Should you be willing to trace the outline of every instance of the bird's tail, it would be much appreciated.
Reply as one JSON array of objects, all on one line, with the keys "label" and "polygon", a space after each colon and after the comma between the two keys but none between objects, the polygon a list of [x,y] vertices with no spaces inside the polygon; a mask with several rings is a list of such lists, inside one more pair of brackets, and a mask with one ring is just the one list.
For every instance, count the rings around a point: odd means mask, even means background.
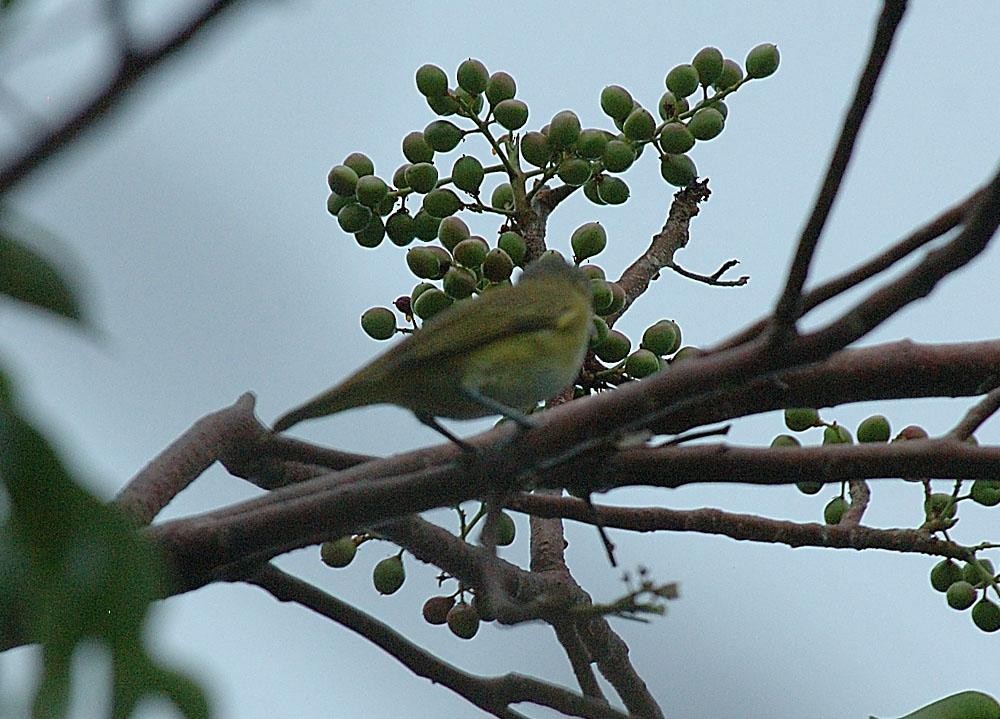
[{"label": "bird's tail", "polygon": [[374,382],[372,377],[355,374],[336,386],[318,395],[302,405],[279,417],[273,424],[273,431],[281,432],[304,420],[330,415],[350,408],[380,403],[386,401],[377,393],[382,383]]}]

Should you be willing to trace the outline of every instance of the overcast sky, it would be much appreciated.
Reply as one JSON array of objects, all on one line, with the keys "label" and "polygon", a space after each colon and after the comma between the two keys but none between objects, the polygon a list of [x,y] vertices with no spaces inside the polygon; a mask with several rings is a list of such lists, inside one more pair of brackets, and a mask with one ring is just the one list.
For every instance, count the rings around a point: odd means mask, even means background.
[{"label": "overcast sky", "polygon": [[[320,2],[250,3],[140,85],[125,108],[20,186],[11,205],[58,238],[44,249],[77,272],[103,340],[21,308],[0,305],[0,354],[36,419],[94,490],[106,498],[195,420],[253,390],[264,422],[313,395],[384,347],[363,336],[357,318],[366,307],[387,303],[413,286],[399,247],[359,248],[325,212],[325,173],[352,151],[366,151],[385,177],[401,164],[400,139],[434,119],[412,82],[415,68],[428,61],[453,71],[469,55],[514,76],[535,130],[564,108],[576,109],[585,126],[607,126],[597,100],[605,84],[624,84],[646,107],[655,107],[667,71],[708,44],[739,60],[758,42],[775,42],[783,57],[779,72],[736,93],[725,133],[692,153],[714,193],[692,226],[692,244],[676,258],[688,269],[706,273],[733,257],[752,281],[741,289],[710,288],[665,274],[619,324],[631,337],[662,316],[677,320],[689,344],[711,344],[770,310],[863,63],[876,15],[875,3],[695,2],[603,4]],[[713,537],[614,534],[623,567],[648,566],[657,581],[679,581],[682,597],[650,625],[611,620],[631,646],[632,660],[669,716],[699,719],[718,716],[839,718],[897,715],[944,695],[971,687],[1000,695],[998,637],[975,630],[967,614],[950,610],[926,580],[934,558],[764,546]],[[814,266],[814,282],[872,255],[965,194],[995,171],[1000,108],[994,84],[1000,3],[986,1],[947,5],[916,1],[906,19]],[[158,605],[149,638],[160,654],[200,676],[224,717],[481,716],[447,691],[414,676],[362,639],[296,606],[281,605],[257,589],[236,585],[208,587]],[[572,674],[549,629],[486,627],[469,643],[420,621],[420,605],[436,591],[434,572],[407,557],[409,579],[399,594],[380,599],[370,584],[370,569],[393,548],[370,543],[348,570],[321,567],[315,548],[284,556],[278,564],[369,611],[451,662],[487,674],[517,671],[572,685]],[[36,114],[54,117],[94,85],[103,68],[101,27],[88,3],[48,1],[0,49],[3,80]],[[902,338],[943,343],[998,337],[996,247],[866,339],[867,344]],[[622,207],[596,208],[580,196],[567,201],[550,220],[550,246],[565,250],[573,227],[597,219],[609,230],[609,248],[598,260],[616,277],[662,225],[671,194],[649,152],[627,174],[633,198]],[[806,521],[818,519],[831,489],[812,499],[785,488],[740,488],[727,485],[613,493],[607,501],[678,508],[708,506]],[[347,449],[391,454],[439,439],[400,410],[376,407],[302,425],[294,435]],[[851,427],[874,410],[888,415],[895,429],[918,422],[934,434],[950,429],[973,399],[847,405],[823,413]],[[600,601],[623,592],[592,531],[570,526],[568,558],[578,581]],[[167,508],[166,519],[254,497],[257,491],[215,467]],[[877,526],[913,526],[922,520],[920,486],[878,483],[866,521]],[[13,712],[36,653],[26,648],[0,656],[0,689]],[[763,446],[782,428],[779,412],[737,422],[730,441]],[[996,540],[996,511],[963,506],[958,541]],[[136,16],[149,31],[176,17],[177,4],[149,1]],[[0,105],[0,153],[20,141],[12,107]],[[526,560],[526,531],[504,557]],[[980,442],[998,442],[1000,430],[994,421],[979,433]],[[473,229],[493,237],[496,225],[474,217]],[[449,156],[484,151],[471,140]],[[143,717],[171,716],[162,706],[148,706]],[[464,434],[484,425],[454,424]]]}]

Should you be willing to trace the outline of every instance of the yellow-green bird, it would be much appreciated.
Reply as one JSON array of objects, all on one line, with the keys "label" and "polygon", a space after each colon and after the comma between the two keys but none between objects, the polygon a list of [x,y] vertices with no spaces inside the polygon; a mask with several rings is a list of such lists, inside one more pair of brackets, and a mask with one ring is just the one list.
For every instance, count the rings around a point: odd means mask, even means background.
[{"label": "yellow-green bird", "polygon": [[303,420],[325,416],[358,406],[392,404],[411,410],[421,420],[457,442],[456,438],[434,420],[438,418],[468,419],[501,414],[527,427],[530,423],[522,412],[557,394],[575,380],[584,359],[593,325],[591,290],[585,274],[552,252],[527,267],[517,285],[490,289],[475,299],[457,304],[427,320],[422,327],[332,388],[275,420],[274,431],[282,431]]}]

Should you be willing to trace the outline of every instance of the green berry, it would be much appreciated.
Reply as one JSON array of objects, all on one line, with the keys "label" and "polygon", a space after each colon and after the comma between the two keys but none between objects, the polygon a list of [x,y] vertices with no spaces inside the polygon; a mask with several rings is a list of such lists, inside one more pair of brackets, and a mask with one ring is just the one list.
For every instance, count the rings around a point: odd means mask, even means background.
[{"label": "green berry", "polygon": [[374,248],[380,245],[386,234],[384,222],[380,216],[374,216],[366,227],[354,234],[355,240],[362,247],[369,248]]},{"label": "green berry", "polygon": [[377,340],[386,340],[390,338],[395,334],[396,328],[396,319],[395,315],[391,309],[384,307],[372,307],[365,311],[361,317],[361,325],[366,334]]},{"label": "green berry", "polygon": [[465,267],[473,269],[481,267],[489,250],[489,246],[483,238],[477,236],[475,237],[470,237],[461,241],[451,249],[455,259],[458,263]]},{"label": "green berry", "polygon": [[691,359],[696,358],[703,354],[703,350],[697,347],[691,346],[683,347],[677,351],[671,360],[672,363],[674,363]]},{"label": "green berry", "polygon": [[441,243],[447,250],[451,251],[461,242],[469,238],[471,233],[467,224],[459,217],[450,216],[443,219],[438,227],[437,237]]},{"label": "green berry", "polygon": [[637,142],[645,142],[650,140],[655,136],[656,123],[652,115],[645,108],[637,107],[631,112],[623,123],[622,130],[625,136],[630,140]]},{"label": "green berry", "polygon": [[424,241],[430,241],[436,238],[441,221],[441,218],[434,217],[420,209],[414,217],[414,227],[417,238]]},{"label": "green berry", "polygon": [[351,234],[359,232],[367,227],[372,221],[374,216],[371,209],[362,205],[353,202],[347,204],[339,210],[337,217],[339,225],[343,231]]},{"label": "green berry", "polygon": [[401,190],[409,188],[409,184],[406,182],[405,175],[406,170],[411,166],[411,163],[405,163],[397,168],[393,174],[392,179],[392,183],[394,187]]},{"label": "green berry", "polygon": [[422,209],[432,216],[443,218],[453,215],[461,209],[463,204],[455,192],[450,189],[444,188],[438,188],[431,191],[423,198]]},{"label": "green berry", "polygon": [[433,160],[434,150],[428,143],[423,132],[415,131],[408,134],[403,138],[402,145],[402,150],[405,157],[410,163],[429,163]]},{"label": "green berry", "polygon": [[557,175],[565,184],[575,187],[583,186],[591,176],[591,164],[586,160],[573,157],[569,157],[561,162],[557,171]]},{"label": "green berry", "polygon": [[882,415],[872,415],[861,422],[856,430],[857,438],[860,443],[883,442],[887,442],[891,435],[890,423],[886,417]]},{"label": "green berry", "polygon": [[454,605],[455,601],[454,597],[448,596],[435,596],[427,599],[422,608],[422,615],[425,621],[432,625],[444,625],[447,621],[447,614]]},{"label": "green berry", "polygon": [[603,279],[591,279],[590,283],[592,299],[592,303],[596,312],[605,313],[612,303],[614,298],[610,283]]},{"label": "green berry", "polygon": [[922,427],[915,425],[909,425],[901,430],[900,432],[893,441],[907,441],[925,439],[929,438],[927,431]]},{"label": "green berry", "polygon": [[927,521],[942,520],[952,519],[955,515],[956,511],[956,505],[953,497],[947,493],[933,493],[925,499],[924,504],[925,517]]},{"label": "green berry", "polygon": [[826,524],[831,525],[839,524],[850,505],[845,498],[837,496],[828,502],[824,509],[824,520]]},{"label": "green berry", "polygon": [[632,96],[625,88],[615,85],[609,85],[602,90],[600,97],[600,104],[603,111],[610,117],[615,120],[623,121],[632,111],[634,104]]},{"label": "green berry", "polygon": [[511,231],[505,231],[499,237],[497,243],[498,247],[504,251],[510,258],[514,264],[520,266],[523,262],[527,250],[525,241],[518,233]]},{"label": "green berry", "polygon": [[413,304],[413,314],[423,320],[427,320],[435,315],[451,306],[454,301],[452,297],[442,290],[434,288],[422,293]]},{"label": "green berry", "polygon": [[957,563],[950,559],[944,559],[935,564],[930,573],[930,581],[932,586],[936,591],[944,593],[954,583],[963,580],[963,574],[962,570]]},{"label": "green berry", "polygon": [[426,98],[428,105],[434,113],[440,116],[449,116],[455,114],[459,109],[459,104],[456,98],[446,94],[441,96],[429,97]]},{"label": "green berry", "polygon": [[511,131],[518,130],[526,124],[529,114],[529,108],[523,101],[515,99],[505,99],[498,103],[494,109],[494,116],[499,124],[506,129]]},{"label": "green berry", "polygon": [[470,94],[460,86],[455,92],[455,97],[459,104],[460,108],[465,108],[463,114],[470,113],[477,116],[482,111],[484,104],[484,97],[480,94]]},{"label": "green berry", "polygon": [[636,154],[631,144],[616,139],[608,141],[601,156],[601,160],[606,170],[610,172],[622,172],[631,167],[636,158]]},{"label": "green berry", "polygon": [[688,101],[683,98],[677,98],[672,92],[668,91],[661,96],[658,105],[658,111],[662,120],[669,120],[676,117],[681,114],[688,111],[689,107]]},{"label": "green berry", "polygon": [[688,129],[693,137],[697,140],[706,141],[712,139],[720,134],[724,128],[725,120],[720,111],[712,107],[706,107],[697,110],[691,119],[688,124]]},{"label": "green berry", "polygon": [[991,633],[1000,630],[1000,606],[984,596],[981,600],[974,605],[971,613],[973,621],[978,628],[985,632]]},{"label": "green berry", "polygon": [[336,216],[343,207],[353,201],[353,197],[345,197],[333,192],[328,195],[327,204],[327,210],[331,215]]},{"label": "green berry", "polygon": [[449,296],[455,299],[463,299],[471,296],[476,289],[478,279],[475,273],[464,267],[455,265],[449,268],[443,279],[443,289]]},{"label": "green berry", "polygon": [[516,83],[513,77],[505,72],[495,72],[490,77],[486,85],[485,94],[488,101],[491,106],[495,106],[504,101],[514,98],[516,94]]},{"label": "green berry", "polygon": [[631,350],[631,343],[627,336],[616,330],[610,330],[606,339],[594,348],[594,352],[599,359],[606,363],[613,364],[620,362],[628,356]]},{"label": "green berry", "polygon": [[357,554],[357,546],[351,536],[346,536],[335,540],[323,542],[320,548],[321,559],[326,565],[336,568],[342,568],[348,566]]},{"label": "green berry", "polygon": [[478,159],[472,156],[464,155],[455,161],[452,170],[452,179],[456,187],[464,191],[477,195],[484,178],[484,168]]},{"label": "green berry", "polygon": [[748,78],[758,79],[767,77],[774,73],[777,69],[780,61],[780,55],[776,45],[769,43],[764,43],[757,46],[750,50],[746,58],[745,65]]},{"label": "green berry", "polygon": [[782,447],[801,447],[801,444],[799,440],[793,436],[785,434],[780,434],[773,439],[770,446],[773,448]]},{"label": "green berry", "polygon": [[405,170],[406,181],[411,189],[415,192],[422,194],[426,194],[435,188],[438,180],[438,172],[435,166],[429,162],[418,162],[413,164]]},{"label": "green berry", "polygon": [[480,621],[480,617],[477,611],[470,605],[463,601],[454,605],[448,612],[446,621],[451,632],[456,636],[463,639],[472,639],[478,631]]},{"label": "green berry", "polygon": [[687,126],[680,122],[670,122],[663,126],[660,135],[660,146],[664,152],[672,155],[685,153],[695,145],[695,138]]},{"label": "green berry", "polygon": [[973,585],[966,581],[958,581],[950,585],[946,591],[947,602],[950,607],[957,610],[964,610],[970,608],[975,602],[978,594]]},{"label": "green berry", "polygon": [[663,319],[646,328],[642,336],[640,346],[649,350],[658,355],[668,355],[674,353],[681,346],[681,331],[677,323],[671,320]]},{"label": "green berry", "polygon": [[716,101],[712,102],[706,105],[719,111],[722,115],[724,119],[728,119],[728,107],[726,103],[721,100]]},{"label": "green berry", "polygon": [[983,558],[975,560],[975,562],[966,562],[962,569],[964,580],[977,587],[984,587],[987,583],[989,577],[993,577],[995,572],[992,562],[988,559]]},{"label": "green berry", "polygon": [[509,279],[513,271],[514,264],[510,256],[503,249],[495,248],[488,252],[483,262],[482,267],[483,276],[491,282],[496,283],[502,282]]},{"label": "green berry", "polygon": [[677,97],[687,97],[696,92],[700,84],[700,79],[697,71],[694,66],[687,64],[681,64],[670,70],[665,79],[667,89]]},{"label": "green berry", "polygon": [[418,91],[427,98],[446,96],[448,92],[448,79],[444,70],[432,64],[426,64],[417,69],[415,78]]},{"label": "green berry", "polygon": [[536,167],[543,167],[548,163],[551,158],[552,153],[547,138],[542,132],[527,132],[521,137],[520,144],[521,155],[525,161]]},{"label": "green berry", "polygon": [[412,242],[416,235],[414,219],[404,208],[392,214],[385,220],[385,227],[386,233],[390,240],[394,245],[402,247],[407,245]]},{"label": "green berry", "polygon": [[818,493],[823,489],[824,485],[822,482],[805,480],[803,481],[796,482],[796,488],[805,495],[814,495]]},{"label": "green berry", "polygon": [[571,244],[574,254],[574,258],[577,263],[594,256],[604,250],[607,244],[607,234],[600,222],[588,222],[575,229],[571,236]]},{"label": "green berry", "polygon": [[823,444],[853,444],[853,439],[849,431],[845,427],[835,424],[824,428]]},{"label": "green berry", "polygon": [[606,321],[602,318],[594,315],[593,320],[594,329],[591,335],[589,344],[592,349],[605,341],[610,331]]},{"label": "green berry", "polygon": [[333,192],[343,197],[348,197],[354,195],[357,183],[359,178],[356,172],[351,168],[345,165],[337,165],[332,168],[328,174],[328,185]]},{"label": "green berry", "polygon": [[[509,546],[515,540],[516,532],[516,526],[512,518],[507,512],[500,511],[497,517],[497,520],[494,526],[494,539],[496,546]],[[482,535],[479,542],[483,542]]]},{"label": "green berry", "polygon": [[695,180],[697,176],[697,170],[693,161],[686,154],[667,154],[662,157],[660,167],[661,175],[669,184],[680,187],[686,186]]},{"label": "green berry", "polygon": [[356,195],[359,203],[371,208],[376,208],[387,199],[389,191],[388,187],[382,179],[373,175],[359,177],[356,187]]},{"label": "green berry", "polygon": [[793,431],[799,432],[818,425],[820,421],[818,410],[811,408],[790,408],[784,410],[784,421],[787,428]]},{"label": "green berry", "polygon": [[406,257],[406,263],[411,272],[416,276],[423,279],[439,279],[443,274],[440,261],[437,255],[428,247],[417,247],[408,250]]},{"label": "green berry", "polygon": [[412,310],[412,306],[416,301],[420,295],[429,290],[437,289],[433,284],[426,282],[421,282],[416,285],[411,292],[410,296],[411,308]]},{"label": "green berry", "polygon": [[402,586],[405,580],[405,572],[401,556],[391,556],[382,560],[375,565],[372,576],[374,587],[383,595],[393,594]]},{"label": "green berry", "polygon": [[597,159],[602,156],[608,143],[608,137],[603,130],[597,129],[589,128],[581,131],[576,142],[575,149],[579,156],[588,159]]},{"label": "green berry", "polygon": [[606,279],[606,274],[603,268],[594,264],[584,264],[579,266],[579,270],[589,279],[599,279],[603,280]]},{"label": "green berry", "polygon": [[355,152],[348,155],[344,160],[342,164],[351,168],[357,174],[359,178],[366,176],[373,175],[375,171],[373,162],[366,154],[359,152]]},{"label": "green berry", "polygon": [[630,191],[629,187],[625,181],[617,177],[605,176],[599,179],[597,187],[598,195],[600,200],[609,205],[617,205],[622,204],[627,201],[630,195]]},{"label": "green berry", "polygon": [[437,152],[449,152],[455,148],[459,143],[463,136],[462,130],[452,123],[446,120],[434,120],[426,126],[423,132],[424,139],[431,148]]},{"label": "green berry", "polygon": [[724,58],[720,50],[714,47],[704,47],[693,57],[692,64],[698,73],[701,85],[708,86],[715,82],[722,74]]},{"label": "green berry", "polygon": [[514,210],[514,198],[513,189],[510,184],[505,182],[497,186],[493,191],[491,195],[491,206],[497,209],[506,210]]},{"label": "green berry", "polygon": [[583,191],[586,198],[591,202],[599,206],[603,206],[607,204],[605,201],[600,198],[598,190],[598,181],[603,180],[603,176],[598,175],[593,177],[584,184]]},{"label": "green berry", "polygon": [[549,124],[548,141],[550,146],[556,149],[564,149],[570,147],[576,142],[581,130],[581,125],[578,117],[572,110],[565,110],[555,114]]},{"label": "green berry", "polygon": [[624,290],[617,282],[610,282],[609,285],[611,287],[613,298],[611,305],[604,310],[603,315],[607,316],[615,313],[622,309],[625,305],[626,297]]},{"label": "green berry", "polygon": [[973,484],[970,493],[972,500],[981,505],[989,507],[995,506],[1000,503],[1000,480],[986,479],[976,479]]},{"label": "green berry", "polygon": [[633,378],[640,379],[651,375],[659,371],[660,368],[659,359],[656,354],[646,349],[638,349],[630,354],[626,359],[625,368],[627,374]]},{"label": "green berry", "polygon": [[721,75],[715,82],[713,86],[719,91],[724,91],[739,84],[743,78],[743,71],[740,65],[736,61],[729,59],[725,59],[723,65],[723,70]]},{"label": "green berry", "polygon": [[475,59],[469,58],[460,64],[457,71],[457,80],[459,87],[471,95],[477,95],[483,92],[486,88],[490,78],[489,72],[483,63]]}]

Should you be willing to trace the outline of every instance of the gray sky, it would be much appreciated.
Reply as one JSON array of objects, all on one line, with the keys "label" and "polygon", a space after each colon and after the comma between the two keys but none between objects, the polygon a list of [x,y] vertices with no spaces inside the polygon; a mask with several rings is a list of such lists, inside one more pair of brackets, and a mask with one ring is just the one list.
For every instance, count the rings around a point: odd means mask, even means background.
[{"label": "gray sky", "polygon": [[[385,177],[402,162],[400,139],[434,118],[412,83],[415,68],[432,61],[450,73],[469,55],[515,76],[536,130],[560,109],[575,108],[586,126],[607,126],[597,100],[605,84],[623,84],[647,107],[655,107],[667,71],[710,43],[740,61],[757,42],[776,42],[783,56],[779,72],[736,93],[725,133],[692,153],[713,191],[678,261],[703,273],[734,257],[752,282],[740,289],[709,288],[666,274],[619,325],[634,338],[661,316],[678,320],[689,344],[710,344],[769,311],[822,173],[867,48],[876,12],[874,3],[697,2],[551,5],[440,2],[407,9],[390,2],[250,5],[140,87],[127,108],[34,176],[13,198],[15,208],[57,235],[59,260],[79,269],[103,342],[18,307],[0,306],[0,351],[36,418],[95,490],[107,497],[196,419],[253,390],[264,422],[326,387],[384,347],[362,336],[357,317],[369,306],[388,303],[414,285],[397,247],[359,248],[325,212],[325,172],[355,149],[367,152]],[[631,646],[632,659],[670,716],[827,717],[896,716],[937,697],[971,687],[1000,695],[996,636],[982,634],[927,584],[932,558],[763,546],[710,537],[614,535],[623,567],[648,566],[658,581],[679,580],[683,597],[649,625],[611,620]],[[813,282],[863,260],[980,184],[996,167],[1000,104],[992,87],[1000,4],[915,2],[907,16],[814,267]],[[238,585],[210,587],[159,605],[150,635],[158,652],[201,676],[217,701],[220,717],[480,716],[451,693],[414,677],[367,642],[300,608],[280,605],[258,590]],[[294,553],[278,563],[381,618],[448,660],[487,675],[514,670],[569,684],[573,677],[549,630],[538,626],[484,629],[469,643],[420,621],[420,604],[435,591],[434,573],[408,557],[409,580],[398,594],[381,599],[369,585],[370,568],[392,549],[370,543],[349,570],[321,567],[314,549]],[[90,85],[101,66],[97,28],[83,2],[46,2],[38,14],[63,19],[56,43],[40,23],[21,46],[0,47],[6,82],[36,113],[50,113]],[[901,338],[945,342],[998,337],[995,290],[996,248],[866,339],[866,344]],[[550,244],[565,251],[573,227],[600,219],[610,237],[600,263],[617,275],[662,225],[670,194],[648,152],[627,174],[633,198],[621,208],[598,208],[575,196],[551,218]],[[608,502],[675,507],[710,506],[806,521],[817,520],[829,491],[810,499],[793,490],[711,486],[613,493]],[[303,425],[295,435],[353,450],[390,453],[438,440],[404,412],[377,407]],[[949,429],[972,400],[939,400],[844,406],[823,413],[851,427],[876,410],[889,416],[895,429],[918,422],[934,434]],[[576,577],[598,600],[613,598],[623,590],[591,530],[569,527],[569,560]],[[255,495],[254,489],[214,468],[169,507],[164,518],[198,512]],[[866,521],[879,526],[912,526],[922,518],[919,486],[879,483]],[[32,649],[0,655],[0,692],[22,697]],[[738,422],[730,441],[761,446],[783,428],[778,412]],[[996,512],[962,507],[959,541],[995,540]],[[176,6],[149,2],[141,14],[146,27],[157,28]],[[0,124],[0,152],[18,141],[14,126]],[[526,532],[505,557],[526,559]],[[981,443],[1000,439],[995,421],[979,432]],[[473,229],[492,237],[496,226],[474,217]],[[448,156],[484,151],[472,139]],[[150,706],[144,717],[170,716],[162,706]]]}]

